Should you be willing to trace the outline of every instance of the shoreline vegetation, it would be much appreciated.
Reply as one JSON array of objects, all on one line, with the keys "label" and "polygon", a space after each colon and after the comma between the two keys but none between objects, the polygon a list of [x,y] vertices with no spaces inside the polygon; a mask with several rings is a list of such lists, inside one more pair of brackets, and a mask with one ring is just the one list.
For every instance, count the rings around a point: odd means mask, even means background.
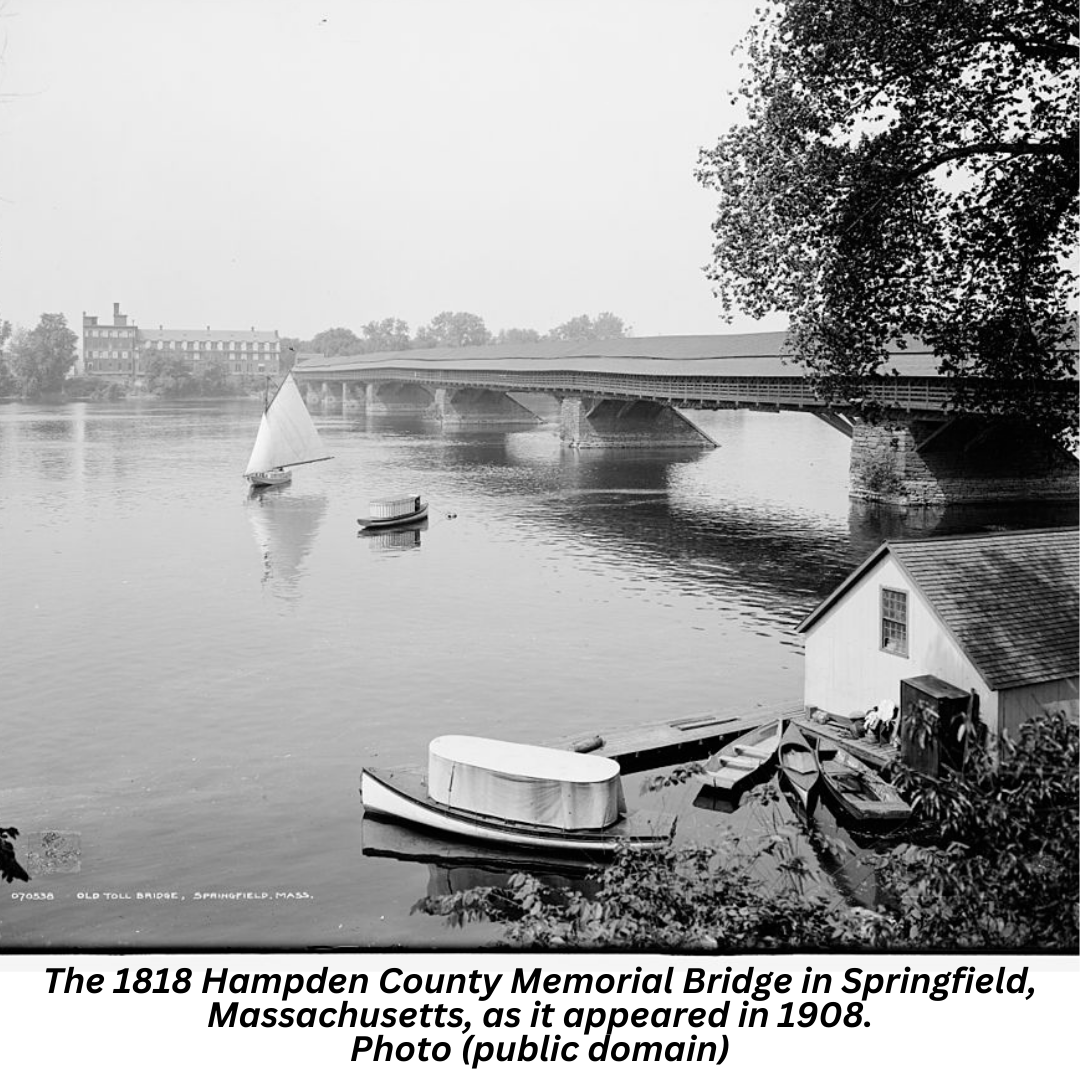
[{"label": "shoreline vegetation", "polygon": [[[416,910],[460,924],[478,918],[504,925],[504,944],[516,948],[840,951],[1008,951],[1074,953],[1080,943],[1078,727],[1062,713],[1026,721],[1015,741],[1005,743],[999,758],[987,747],[972,747],[961,770],[932,779],[898,763],[893,779],[915,810],[914,823],[889,850],[870,856],[880,887],[873,905],[855,904],[827,885],[795,846],[801,828],[789,822],[750,843],[722,829],[710,844],[622,853],[579,888],[549,885],[526,873],[514,874],[505,886],[483,887],[420,901]],[[768,805],[784,798],[774,781],[747,796]],[[809,841],[830,844],[840,860],[850,854],[840,840],[829,841],[808,825]],[[766,861],[780,873],[762,874]]]},{"label": "shoreline vegetation", "polygon": [[129,400],[185,400],[198,401],[229,400],[262,397],[264,390],[261,384],[248,383],[222,386],[216,384],[208,387],[189,386],[175,389],[167,388],[148,389],[144,386],[132,385],[127,381],[99,376],[74,376],[65,380],[62,389],[32,394],[0,394],[0,403],[19,402],[53,404]]}]

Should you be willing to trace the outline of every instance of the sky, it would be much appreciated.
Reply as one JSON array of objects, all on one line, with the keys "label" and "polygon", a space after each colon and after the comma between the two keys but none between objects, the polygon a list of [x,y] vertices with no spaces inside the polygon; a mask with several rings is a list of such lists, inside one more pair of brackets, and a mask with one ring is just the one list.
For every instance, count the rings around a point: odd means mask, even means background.
[{"label": "sky", "polygon": [[781,329],[785,320],[725,322],[702,268],[710,258],[714,197],[693,179],[696,156],[739,117],[728,98],[740,79],[735,47],[755,17],[753,0],[0,0],[0,317],[30,328],[43,312],[62,312],[77,330],[84,312],[110,320],[114,301],[140,326],[272,330],[306,339],[323,329],[396,317],[415,330],[442,310],[473,312],[493,331],[517,326],[545,331],[577,315],[613,311],[639,336]]}]

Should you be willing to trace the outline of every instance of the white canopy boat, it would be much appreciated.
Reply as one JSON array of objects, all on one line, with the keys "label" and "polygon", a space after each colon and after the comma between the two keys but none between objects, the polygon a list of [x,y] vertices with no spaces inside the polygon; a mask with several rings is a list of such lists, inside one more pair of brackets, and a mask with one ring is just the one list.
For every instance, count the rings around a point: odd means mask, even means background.
[{"label": "white canopy boat", "polygon": [[664,846],[674,833],[675,819],[671,814],[639,812],[626,814],[619,764],[610,758],[471,736],[441,736],[430,743],[427,779],[418,769],[362,770],[361,794],[365,812],[399,819],[421,827],[449,833],[475,841],[554,851],[612,853],[620,847],[647,848]]},{"label": "white canopy boat", "polygon": [[398,527],[422,521],[428,517],[428,505],[422,501],[421,496],[413,494],[384,497],[369,502],[368,517],[356,519],[363,530],[372,530]]},{"label": "white canopy boat", "polygon": [[280,485],[290,482],[292,466],[330,459],[331,455],[326,454],[320,438],[295,381],[290,372],[266,403],[253,449],[244,476],[254,488]]}]

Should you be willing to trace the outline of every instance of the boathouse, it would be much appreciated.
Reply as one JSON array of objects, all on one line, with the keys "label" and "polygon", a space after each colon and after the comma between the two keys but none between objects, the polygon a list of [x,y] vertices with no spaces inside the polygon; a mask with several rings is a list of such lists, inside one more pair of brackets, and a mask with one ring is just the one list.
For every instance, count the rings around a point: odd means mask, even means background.
[{"label": "boathouse", "polygon": [[886,541],[796,628],[805,636],[805,704],[843,718],[888,699],[902,706],[927,692],[943,700],[974,697],[978,717],[992,736],[1015,733],[1025,718],[1063,710],[1075,721],[1080,713],[1080,620],[1078,616],[1080,549],[1076,527]]}]

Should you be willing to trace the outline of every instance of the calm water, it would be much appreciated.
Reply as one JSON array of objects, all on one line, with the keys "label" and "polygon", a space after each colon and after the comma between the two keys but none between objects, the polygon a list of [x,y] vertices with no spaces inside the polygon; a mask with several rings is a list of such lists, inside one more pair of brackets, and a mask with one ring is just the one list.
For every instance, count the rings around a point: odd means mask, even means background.
[{"label": "calm water", "polygon": [[[803,662],[794,624],[885,536],[1075,521],[1072,511],[988,507],[974,514],[898,515],[848,504],[846,439],[810,416],[734,413],[697,416],[722,444],[714,451],[566,451],[552,430],[445,432],[425,423],[316,415],[333,460],[297,470],[291,487],[251,499],[240,476],[258,421],[259,403],[0,404],[0,683],[3,695],[0,823],[20,828],[20,856],[46,831],[64,832],[79,857],[44,865],[29,888],[52,892],[53,900],[16,902],[6,884],[0,892],[0,948],[106,946],[471,945],[492,937],[486,926],[458,930],[409,909],[423,895],[487,879],[479,869],[364,855],[358,780],[362,764],[424,761],[429,738],[454,731],[536,742],[587,731],[799,697]],[[369,496],[403,490],[424,492],[433,509],[426,529],[375,539],[356,535]],[[745,811],[727,817],[693,804],[699,789],[691,784],[647,799],[682,814],[680,828],[705,835],[721,820],[754,828]],[[296,898],[194,900],[196,892],[302,894]],[[177,893],[183,900],[138,900],[138,893]],[[638,777],[625,781],[630,802],[641,802]]]}]

